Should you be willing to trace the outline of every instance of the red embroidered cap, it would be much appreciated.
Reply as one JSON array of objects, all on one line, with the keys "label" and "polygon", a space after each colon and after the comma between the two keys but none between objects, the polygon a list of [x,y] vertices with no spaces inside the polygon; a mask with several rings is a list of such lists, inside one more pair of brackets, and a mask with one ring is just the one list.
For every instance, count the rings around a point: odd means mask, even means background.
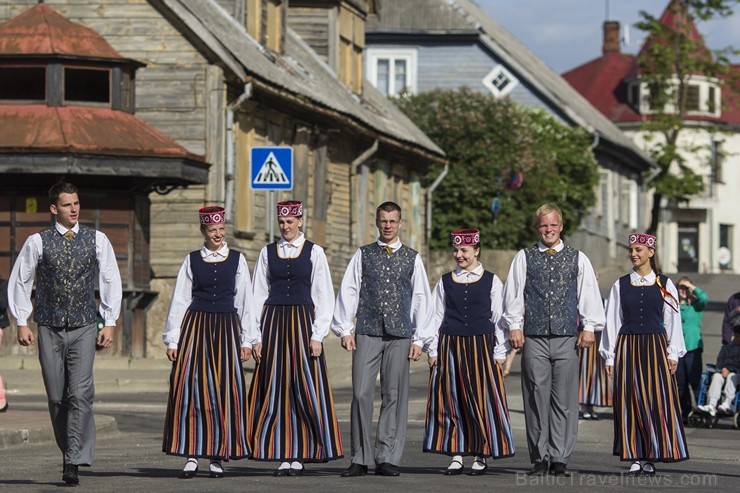
[{"label": "red embroidered cap", "polygon": [[463,229],[457,230],[451,233],[451,242],[453,246],[470,246],[477,245],[480,241],[480,234],[478,230],[470,228],[468,229]]},{"label": "red embroidered cap", "polygon": [[225,216],[225,208],[218,206],[207,206],[200,209],[199,210],[200,223],[203,225],[218,224],[226,223]]},{"label": "red embroidered cap", "polygon": [[629,240],[628,245],[631,246],[636,244],[646,246],[650,248],[656,248],[656,237],[652,235],[646,234],[641,234],[637,233],[629,235]]},{"label": "red embroidered cap", "polygon": [[283,201],[277,203],[277,212],[278,216],[287,217],[299,217],[303,215],[302,201],[291,200],[293,201]]}]

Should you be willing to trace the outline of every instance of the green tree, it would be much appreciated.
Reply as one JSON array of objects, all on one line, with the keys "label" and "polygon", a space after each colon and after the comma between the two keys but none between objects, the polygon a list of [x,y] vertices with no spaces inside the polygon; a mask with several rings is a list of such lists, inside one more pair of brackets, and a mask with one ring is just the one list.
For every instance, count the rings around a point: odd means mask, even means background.
[{"label": "green tree", "polygon": [[[532,224],[534,211],[543,203],[554,202],[562,208],[567,233],[574,231],[589,208],[595,201],[594,188],[598,180],[597,165],[589,146],[591,139],[583,130],[565,126],[543,111],[526,109],[507,99],[501,100],[465,88],[453,91],[437,90],[415,96],[406,96],[396,100],[397,104],[422,130],[446,152],[451,170],[434,194],[431,248],[442,249],[449,247],[449,233],[458,228],[475,227],[481,231],[484,248],[515,249],[531,244],[537,239]],[[514,172],[523,173],[523,184],[519,189],[507,190],[505,184]],[[492,211],[494,197],[502,207],[496,218]],[[439,171],[439,167],[430,172],[433,178]]]},{"label": "green tree", "polygon": [[[684,201],[704,190],[704,178],[687,164],[687,156],[699,151],[702,146],[680,146],[679,137],[690,125],[685,118],[695,102],[691,97],[692,83],[699,73],[723,88],[723,101],[735,101],[729,93],[737,91],[737,81],[732,74],[732,67],[729,56],[739,52],[730,46],[711,53],[696,30],[694,19],[705,21],[717,17],[725,17],[732,14],[732,6],[740,0],[672,0],[667,9],[668,17],[673,22],[664,22],[645,11],[640,12],[641,20],[636,27],[646,32],[646,42],[637,60],[640,80],[649,88],[651,116],[640,127],[646,134],[646,140],[650,145],[650,155],[660,168],[653,182],[653,202],[649,232],[655,234],[659,223],[661,206],[664,198],[672,202]],[[707,101],[711,108],[713,101]]]}]

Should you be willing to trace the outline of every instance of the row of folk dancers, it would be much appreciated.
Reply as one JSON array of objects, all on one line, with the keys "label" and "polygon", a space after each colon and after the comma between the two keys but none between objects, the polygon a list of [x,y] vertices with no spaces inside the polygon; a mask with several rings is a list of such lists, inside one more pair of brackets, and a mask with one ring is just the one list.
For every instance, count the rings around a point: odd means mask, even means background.
[{"label": "row of folk dancers", "polygon": [[[331,329],[352,354],[351,465],[341,473],[343,477],[363,476],[371,465],[377,475],[398,476],[406,434],[409,364],[426,352],[431,370],[423,447],[424,452],[443,454],[452,458],[445,475],[462,474],[468,456],[472,475],[486,474],[487,460],[513,456],[515,451],[502,370],[508,350],[522,351],[522,383],[531,474],[565,475],[576,440],[579,404],[610,406],[613,381],[614,454],[630,464],[629,474],[654,474],[656,462],[688,459],[674,375],[678,359],[685,352],[674,284],[654,268],[655,237],[636,233],[628,238],[632,271],[615,282],[605,310],[589,258],[561,242],[562,214],[555,204],[542,205],[534,216],[539,243],[516,253],[506,284],[480,264],[480,233],[474,229],[455,230],[450,237],[455,269],[443,275],[432,292],[419,253],[400,242],[401,208],[391,201],[376,208],[377,241],[359,248],[349,262],[336,301],[324,250],[303,236],[303,203],[291,200],[276,204],[281,239],[261,249],[251,279],[245,257],[227,247],[224,208],[212,206],[199,210],[204,246],[186,256],[178,275],[163,336],[173,368],[164,431],[163,452],[187,458],[180,477],[191,478],[198,474],[199,458],[208,459],[210,477],[224,476],[224,461],[242,458],[277,462],[276,476],[303,476],[305,463],[336,460],[344,454],[322,347],[323,339]],[[375,441],[371,441],[374,392],[379,371],[382,400]],[[241,364],[253,357],[257,364],[249,387]]]}]

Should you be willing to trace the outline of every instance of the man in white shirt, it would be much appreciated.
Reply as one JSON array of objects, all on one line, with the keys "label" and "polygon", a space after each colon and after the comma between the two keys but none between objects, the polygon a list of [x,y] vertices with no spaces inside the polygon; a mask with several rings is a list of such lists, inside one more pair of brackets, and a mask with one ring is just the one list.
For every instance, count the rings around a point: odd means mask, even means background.
[{"label": "man in white shirt", "polygon": [[[8,288],[10,311],[17,321],[17,339],[22,346],[31,346],[37,341],[27,322],[33,310],[38,327],[39,358],[48,399],[48,404],[57,444],[64,455],[63,480],[68,484],[79,484],[78,467],[92,465],[95,440],[95,429],[92,407],[94,394],[93,369],[95,347],[106,348],[111,345],[115,325],[121,309],[122,287],[116,258],[109,240],[103,233],[79,224],[80,205],[77,188],[72,184],[60,181],[49,190],[50,210],[57,220],[55,226],[30,236],[26,241],[13,267]],[[99,269],[100,311],[106,326],[98,333],[94,274]],[[36,283],[35,309],[31,302],[34,279]]]},{"label": "man in white shirt", "polygon": [[[535,225],[541,240],[535,245],[519,251],[513,259],[504,292],[504,319],[509,328],[509,338],[512,348],[522,348],[522,385],[528,447],[533,468],[530,474],[543,475],[549,472],[555,475],[568,475],[567,463],[575,445],[578,423],[578,347],[590,347],[594,340],[594,329],[604,327],[605,316],[595,274],[588,258],[582,253],[563,244],[560,237],[563,227],[562,213],[556,205],[546,204],[537,209]],[[582,333],[577,331],[578,315],[584,327]]]},{"label": "man in white shirt", "polygon": [[[408,385],[410,360],[418,360],[424,348],[431,343],[435,332],[431,322],[431,296],[427,276],[419,253],[401,243],[398,233],[402,224],[401,207],[392,202],[385,202],[376,209],[376,223],[379,233],[378,241],[359,248],[346,269],[335,308],[331,329],[341,338],[341,345],[348,351],[354,351],[352,372],[353,386],[353,398],[351,410],[351,466],[341,474],[344,478],[367,475],[368,465],[375,462],[375,475],[396,476],[400,474],[398,468],[404,447],[408,410]],[[374,448],[371,442],[374,391],[379,370],[381,375],[382,400]]]}]

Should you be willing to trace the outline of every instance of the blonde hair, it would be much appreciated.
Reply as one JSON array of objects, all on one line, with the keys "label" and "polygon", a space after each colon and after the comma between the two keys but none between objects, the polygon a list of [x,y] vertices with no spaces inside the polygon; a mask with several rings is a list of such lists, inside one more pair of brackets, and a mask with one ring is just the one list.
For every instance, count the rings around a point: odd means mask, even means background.
[{"label": "blonde hair", "polygon": [[563,218],[562,213],[560,209],[557,205],[548,203],[539,207],[535,213],[534,224],[535,230],[539,225],[539,218],[545,215],[547,215],[553,212],[557,213],[559,220],[559,222],[562,226],[563,222]]}]

